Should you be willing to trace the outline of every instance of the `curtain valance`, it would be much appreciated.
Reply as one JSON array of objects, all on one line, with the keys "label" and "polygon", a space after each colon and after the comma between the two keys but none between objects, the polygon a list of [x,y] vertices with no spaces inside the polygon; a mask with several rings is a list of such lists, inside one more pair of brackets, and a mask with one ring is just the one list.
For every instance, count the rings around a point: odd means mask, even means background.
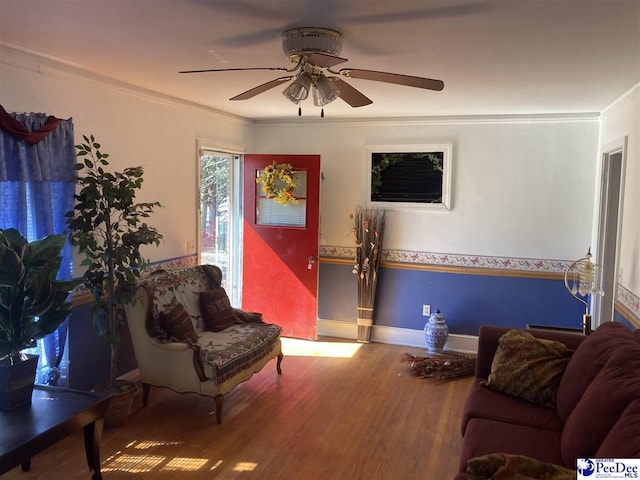
[{"label": "curtain valance", "polygon": [[0,181],[54,181],[73,182],[75,158],[73,123],[71,118],[66,120],[60,119],[41,113],[7,113],[0,104]]}]

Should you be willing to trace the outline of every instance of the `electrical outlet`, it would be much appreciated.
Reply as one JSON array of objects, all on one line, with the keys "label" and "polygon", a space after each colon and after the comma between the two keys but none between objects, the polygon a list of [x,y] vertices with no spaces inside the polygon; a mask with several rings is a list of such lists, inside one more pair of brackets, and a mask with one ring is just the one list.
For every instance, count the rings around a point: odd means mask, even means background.
[{"label": "electrical outlet", "polygon": [[188,241],[187,244],[187,252],[188,254],[192,254],[196,252],[196,250],[195,241]]},{"label": "electrical outlet", "polygon": [[423,304],[422,309],[422,315],[425,316],[430,316],[431,312],[431,306],[427,304]]}]

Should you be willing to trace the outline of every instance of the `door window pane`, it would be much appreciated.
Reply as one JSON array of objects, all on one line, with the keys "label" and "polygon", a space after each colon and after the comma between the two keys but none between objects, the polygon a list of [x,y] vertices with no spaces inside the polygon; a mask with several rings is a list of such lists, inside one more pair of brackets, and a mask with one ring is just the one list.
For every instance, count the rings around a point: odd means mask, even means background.
[{"label": "door window pane", "polygon": [[[256,225],[268,226],[306,227],[307,185],[307,171],[301,171],[299,172],[294,172],[293,176],[296,184],[296,188],[293,193],[298,203],[283,205],[277,202],[272,198],[268,198],[264,197],[261,187],[257,184],[256,191]],[[279,189],[284,185],[276,185]],[[261,172],[257,172],[257,177],[260,173]]]}]

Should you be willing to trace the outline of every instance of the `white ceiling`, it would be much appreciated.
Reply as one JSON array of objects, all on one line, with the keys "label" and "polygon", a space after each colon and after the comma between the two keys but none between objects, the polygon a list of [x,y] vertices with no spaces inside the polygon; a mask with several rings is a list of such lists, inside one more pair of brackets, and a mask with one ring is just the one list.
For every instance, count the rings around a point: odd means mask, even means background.
[{"label": "white ceiling", "polygon": [[[442,93],[356,79],[346,80],[374,101],[372,105],[353,109],[339,99],[325,107],[326,117],[376,117],[599,112],[640,81],[640,0],[194,0],[0,0],[0,42],[5,46],[39,54],[97,74],[252,119],[296,117],[298,108],[282,96],[282,85],[246,101],[228,101],[230,97],[284,74],[280,72],[266,71],[178,74],[180,70],[215,68],[266,67],[291,67],[282,51],[280,33],[287,28],[303,26],[327,27],[342,31],[344,38],[341,56],[350,60],[339,66],[375,70],[441,79],[446,84]],[[303,116],[319,115],[310,98],[302,104]]]}]

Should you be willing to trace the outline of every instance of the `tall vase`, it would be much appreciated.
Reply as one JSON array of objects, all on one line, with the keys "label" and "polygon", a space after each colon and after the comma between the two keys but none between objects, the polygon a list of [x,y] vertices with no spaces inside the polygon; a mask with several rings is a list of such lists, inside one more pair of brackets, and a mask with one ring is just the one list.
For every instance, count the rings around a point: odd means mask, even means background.
[{"label": "tall vase", "polygon": [[370,343],[371,333],[373,321],[373,308],[363,307],[357,307],[357,341],[361,343]]},{"label": "tall vase", "polygon": [[432,354],[437,353],[441,353],[447,340],[449,331],[448,326],[446,325],[444,317],[438,309],[436,312],[430,316],[424,328],[424,336],[428,353]]}]

